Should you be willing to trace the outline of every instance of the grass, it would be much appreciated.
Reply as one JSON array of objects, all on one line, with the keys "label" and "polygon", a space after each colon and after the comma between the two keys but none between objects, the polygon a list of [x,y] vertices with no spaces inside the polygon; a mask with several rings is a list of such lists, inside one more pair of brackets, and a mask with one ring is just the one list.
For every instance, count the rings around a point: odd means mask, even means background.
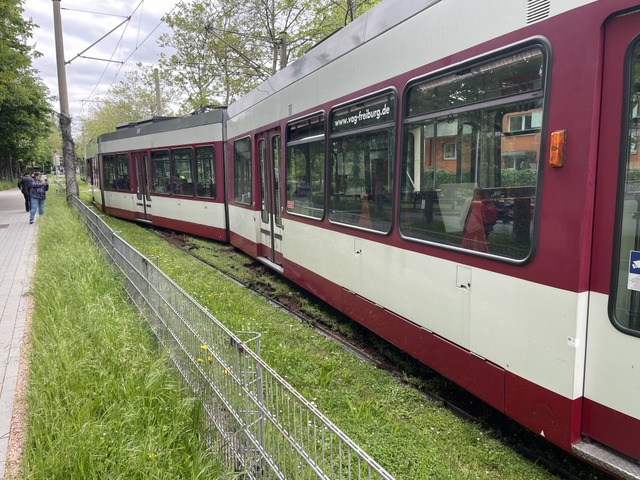
[{"label": "grass", "polygon": [[24,479],[193,479],[228,478],[220,465],[217,454],[206,450],[198,438],[199,407],[195,400],[186,395],[163,354],[157,348],[147,328],[123,292],[122,282],[106,264],[89,238],[81,221],[72,214],[62,196],[48,195],[45,216],[38,219],[37,261],[32,287],[35,309],[32,316],[29,379],[27,393],[28,422],[22,469]]},{"label": "grass", "polygon": [[0,180],[0,191],[3,191],[8,190],[12,188],[17,187],[17,183],[18,179],[14,181],[4,180]]},{"label": "grass", "polygon": [[[446,479],[550,479],[555,477],[539,466],[524,459],[504,444],[490,431],[458,418],[439,405],[428,400],[415,389],[402,383],[396,378],[368,364],[259,297],[251,295],[231,281],[205,268],[195,260],[166,243],[151,232],[131,223],[106,217],[107,221],[133,246],[147,256],[158,258],[159,266],[186,291],[233,331],[258,331],[262,333],[261,347],[264,360],[324,413],[340,428],[399,480]],[[224,252],[230,253],[227,246],[213,247],[211,255],[224,257]],[[228,269],[240,271],[242,266],[230,264]]]}]

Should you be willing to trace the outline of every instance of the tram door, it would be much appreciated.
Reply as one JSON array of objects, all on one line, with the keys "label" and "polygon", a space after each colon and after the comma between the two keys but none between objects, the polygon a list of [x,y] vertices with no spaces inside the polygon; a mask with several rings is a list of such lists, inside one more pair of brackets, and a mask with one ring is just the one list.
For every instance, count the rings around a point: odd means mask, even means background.
[{"label": "tram door", "polygon": [[134,164],[136,179],[136,217],[143,220],[151,220],[151,201],[149,185],[148,164],[148,151],[134,153]]},{"label": "tram door", "polygon": [[282,265],[282,236],[283,232],[281,212],[280,171],[281,160],[280,135],[279,128],[258,135],[256,139],[259,160],[260,178],[261,216],[260,229],[261,242],[259,255],[278,265]]},{"label": "tram door", "polygon": [[640,115],[640,10],[608,19],[605,28],[605,41],[603,63],[603,76],[592,259],[587,330],[582,433],[586,436],[636,459],[640,459],[640,346],[640,146],[637,141]]}]

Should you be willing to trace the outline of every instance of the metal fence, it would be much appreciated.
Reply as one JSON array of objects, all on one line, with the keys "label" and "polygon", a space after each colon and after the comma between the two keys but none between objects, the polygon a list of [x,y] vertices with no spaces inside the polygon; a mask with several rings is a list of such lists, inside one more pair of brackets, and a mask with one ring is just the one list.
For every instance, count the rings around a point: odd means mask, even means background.
[{"label": "metal fence", "polygon": [[394,479],[389,474],[297,392],[260,358],[260,334],[252,332],[233,333],[194,300],[150,261],[120,238],[100,217],[74,196],[74,204],[85,220],[91,234],[106,253],[106,258],[124,274],[126,291],[148,322],[152,330],[203,407],[202,431],[204,442],[220,451],[227,467],[243,473],[247,479]]}]

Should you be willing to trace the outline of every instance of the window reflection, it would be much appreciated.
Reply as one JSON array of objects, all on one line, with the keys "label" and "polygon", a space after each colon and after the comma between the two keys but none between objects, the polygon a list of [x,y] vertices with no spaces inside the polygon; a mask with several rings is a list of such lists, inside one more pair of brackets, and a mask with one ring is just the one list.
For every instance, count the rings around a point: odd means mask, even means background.
[{"label": "window reflection", "polygon": [[341,107],[331,112],[331,129],[332,137],[329,164],[329,219],[333,222],[384,233],[390,231],[393,208],[393,171],[394,157],[393,150],[395,135],[395,95],[388,93]]},{"label": "window reflection", "polygon": [[151,151],[152,182],[152,185],[154,193],[163,194],[169,194],[169,183],[171,175],[170,160],[170,154],[168,150]]},{"label": "window reflection", "polygon": [[438,79],[414,85],[409,90],[408,117],[405,123],[403,170],[401,174],[400,230],[405,237],[521,260],[527,257],[531,249],[543,111],[543,52],[536,48]]},{"label": "window reflection", "polygon": [[203,146],[195,148],[196,164],[196,179],[197,183],[196,188],[197,197],[216,198],[215,163],[215,152],[213,146]]},{"label": "window reflection", "polygon": [[296,122],[287,126],[286,171],[286,188],[285,192],[286,202],[287,212],[319,219],[324,215],[325,148],[325,124],[323,114]]},{"label": "window reflection", "polygon": [[250,205],[252,201],[251,189],[252,175],[252,171],[251,146],[250,139],[247,138],[234,142],[234,198],[239,203]]},{"label": "window reflection", "polygon": [[619,243],[617,264],[614,264],[614,270],[617,266],[617,286],[613,291],[615,321],[622,327],[640,332],[640,285],[634,279],[637,274],[637,263],[640,253],[640,157],[637,146],[639,120],[640,84],[640,45],[635,45],[630,58],[629,71],[630,73],[627,104],[627,117],[623,129],[627,131],[627,136],[622,145],[624,168],[624,178],[622,197],[622,210],[619,214]]},{"label": "window reflection", "polygon": [[169,191],[174,194],[192,196],[194,195],[193,168],[193,148],[180,148],[172,150],[173,169],[169,184]]}]

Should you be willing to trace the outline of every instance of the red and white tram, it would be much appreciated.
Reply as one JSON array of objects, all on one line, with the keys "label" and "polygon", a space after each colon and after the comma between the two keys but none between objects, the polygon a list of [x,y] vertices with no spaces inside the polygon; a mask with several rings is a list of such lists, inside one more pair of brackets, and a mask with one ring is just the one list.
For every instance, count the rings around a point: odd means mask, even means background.
[{"label": "red and white tram", "polygon": [[101,196],[94,195],[94,199],[106,213],[128,219],[151,223],[155,225],[225,242],[228,238],[224,186],[223,153],[223,136],[226,114],[226,110],[221,108],[206,113],[178,118],[157,117],[119,126],[114,133],[100,135],[98,146]]},{"label": "red and white tram", "polygon": [[[208,126],[210,137],[189,139],[184,130],[153,133],[154,143],[136,146],[137,136],[115,133],[101,137],[103,204],[107,212],[131,218],[150,218],[145,203],[153,200],[153,223],[209,237],[209,229],[229,230],[228,240],[553,443],[624,478],[640,478],[640,162],[637,141],[640,95],[640,2],[636,0],[495,0],[491,2],[463,2],[459,0],[386,0],[229,107],[226,117]],[[225,198],[220,180],[215,200],[173,193],[155,177],[181,170],[180,149],[211,145],[216,153],[216,179],[226,178]],[[120,154],[136,181],[122,194],[114,181]],[[225,140],[225,170],[218,155]],[[196,171],[198,154],[190,156]]]}]

